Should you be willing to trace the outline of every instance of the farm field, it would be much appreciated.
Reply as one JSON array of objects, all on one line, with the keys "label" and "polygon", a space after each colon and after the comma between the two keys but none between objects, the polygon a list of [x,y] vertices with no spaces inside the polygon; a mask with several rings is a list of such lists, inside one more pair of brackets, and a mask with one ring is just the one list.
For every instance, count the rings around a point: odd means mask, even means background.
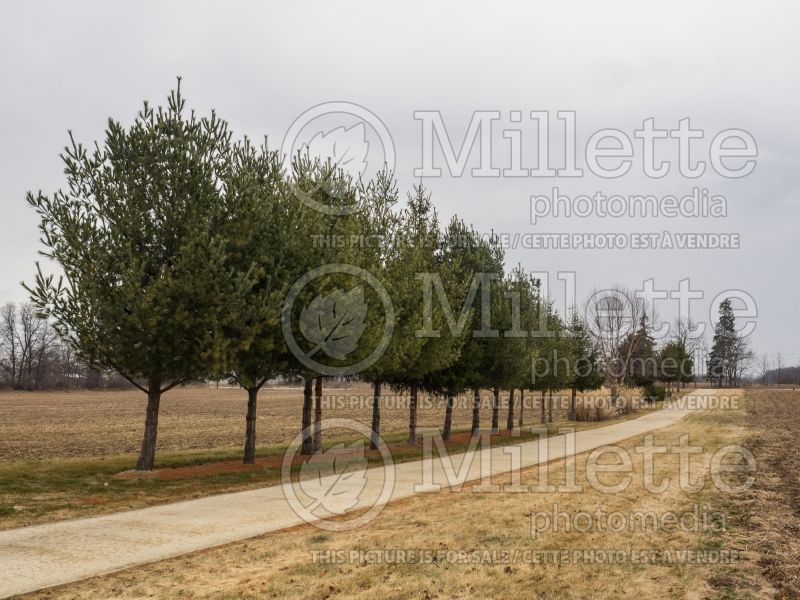
[{"label": "farm field", "polygon": [[[138,390],[120,391],[30,392],[0,392],[0,462],[26,460],[98,457],[137,453],[140,445],[146,402],[146,396]],[[157,445],[160,452],[238,447],[243,443],[247,395],[243,390],[233,387],[186,386],[173,389],[162,397]],[[302,404],[302,388],[265,388],[259,393],[257,443],[263,445],[287,443],[300,429]],[[324,389],[324,402],[335,408],[323,411],[323,416],[350,419],[370,425],[372,388],[365,384],[355,384],[348,389],[328,388]],[[408,425],[407,397],[385,389],[382,398],[381,433],[405,432]],[[441,427],[444,416],[444,399],[420,395],[417,427]],[[462,396],[457,399],[453,414],[453,429],[467,427],[471,422],[471,398]],[[568,390],[554,396],[554,421],[564,420],[567,414]],[[525,394],[526,423],[538,421],[539,397]],[[482,394],[482,415],[485,425],[489,424],[490,392]],[[501,398],[501,426],[505,424],[506,393]],[[586,394],[586,399],[607,396],[607,389]]]},{"label": "farm field", "polygon": [[[0,442],[0,461],[59,458],[96,457],[137,453],[140,445],[147,396],[137,390],[120,391],[32,392],[0,393],[0,422],[4,431]],[[174,389],[163,395],[159,420],[158,447],[160,451],[203,449],[239,446],[243,441],[247,396],[243,390],[233,387],[186,386]],[[302,388],[263,389],[259,396],[257,442],[262,445],[285,442],[297,433],[300,426],[302,399]],[[386,432],[403,427],[402,416],[389,408],[385,413]],[[336,390],[329,393],[369,394],[369,386],[357,386],[347,390]],[[358,418],[359,411],[337,411],[337,417]],[[466,411],[460,411],[457,416],[462,423],[466,418]],[[420,410],[421,422],[429,415]]]},{"label": "farm field", "polygon": [[[259,397],[257,465],[245,468],[241,464],[242,440],[244,433],[245,393],[234,388],[186,387],[170,391],[162,400],[156,467],[168,469],[143,478],[123,478],[118,475],[133,468],[140,439],[145,400],[143,394],[135,391],[32,393],[0,393],[0,529],[142,507],[154,504],[257,487],[278,482],[280,475],[280,459],[289,440],[300,430],[302,395],[301,389],[265,389]],[[384,394],[382,401],[382,434],[397,461],[418,459],[422,448],[405,443],[408,417],[406,398]],[[371,387],[362,384],[346,389],[325,390],[325,398],[334,408],[323,411],[323,417],[349,418],[369,425],[370,419]],[[471,398],[458,398],[454,409],[452,450],[466,449],[471,418]],[[420,430],[441,427],[444,413],[443,401],[421,397],[417,424]],[[567,419],[568,391],[554,396],[553,422],[548,429],[554,433]],[[534,424],[539,422],[539,399],[526,394],[524,409],[525,423]],[[578,429],[599,426],[637,416],[633,413],[607,421],[571,423]],[[482,424],[490,426],[490,397],[485,393],[482,408]],[[578,397],[583,403],[607,401],[607,391]],[[500,436],[499,444],[532,439],[530,434],[515,438]],[[507,397],[501,397],[501,428],[505,423]]]},{"label": "farm field", "polygon": [[[30,595],[34,598],[128,598],[177,596],[184,598],[348,598],[397,597],[455,598],[478,597],[539,598],[793,598],[799,593],[796,544],[798,493],[794,458],[784,464],[780,450],[800,429],[800,417],[794,408],[800,403],[800,392],[755,390],[734,410],[697,412],[678,424],[655,432],[655,444],[672,447],[685,435],[704,450],[690,459],[692,478],[709,476],[711,454],[725,445],[740,444],[753,448],[760,466],[750,495],[726,494],[711,486],[690,494],[678,486],[679,462],[676,453],[665,454],[658,461],[657,478],[670,478],[665,492],[656,494],[644,490],[642,457],[632,450],[643,441],[637,437],[621,444],[634,458],[632,484],[613,495],[602,494],[587,485],[585,454],[577,457],[576,482],[585,489],[579,493],[474,493],[468,488],[412,498],[391,504],[370,527],[346,532],[325,532],[305,526]],[[637,511],[671,512],[690,511],[697,505],[711,514],[724,514],[724,530],[679,531],[590,532],[542,530],[533,535],[532,515],[551,512],[555,506],[572,514],[600,510],[631,514]],[[396,558],[398,550],[442,552],[445,557],[468,554],[480,548],[482,560],[451,560],[420,564],[374,560],[383,551]],[[650,549],[673,558],[654,563],[625,561],[590,561],[587,550],[637,551],[644,557]],[[687,552],[710,556],[721,551],[736,551],[738,559],[732,564],[713,562],[686,564],[679,559]],[[557,460],[548,466],[550,484],[564,483],[565,464]],[[519,557],[540,556],[540,560],[495,561],[492,556],[505,550]],[[535,468],[523,471],[522,482],[535,483],[539,477]],[[559,564],[552,562],[555,555],[569,558]],[[494,478],[494,483],[506,483],[505,475]],[[344,560],[326,560],[330,556],[345,556]]]}]

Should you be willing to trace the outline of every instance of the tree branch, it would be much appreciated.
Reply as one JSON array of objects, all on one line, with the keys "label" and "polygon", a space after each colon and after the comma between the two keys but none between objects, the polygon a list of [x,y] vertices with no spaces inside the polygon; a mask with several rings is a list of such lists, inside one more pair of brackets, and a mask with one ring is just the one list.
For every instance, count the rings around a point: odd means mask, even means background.
[{"label": "tree branch", "polygon": [[150,394],[150,390],[140,385],[130,377],[120,370],[116,365],[116,364],[109,360],[109,364],[125,379],[130,383],[140,390],[146,394]]},{"label": "tree branch", "polygon": [[167,386],[161,389],[160,392],[162,394],[167,392],[177,386],[182,384],[187,380],[185,379],[180,379],[173,382]]}]

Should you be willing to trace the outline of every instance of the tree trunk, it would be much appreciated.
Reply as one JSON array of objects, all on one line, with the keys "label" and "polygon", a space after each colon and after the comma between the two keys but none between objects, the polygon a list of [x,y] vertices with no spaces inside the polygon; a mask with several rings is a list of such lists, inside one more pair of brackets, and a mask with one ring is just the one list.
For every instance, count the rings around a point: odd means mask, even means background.
[{"label": "tree trunk", "polygon": [[321,405],[323,389],[323,377],[320,375],[315,378],[314,405],[314,416],[313,439],[312,445],[315,452],[321,449],[321,431],[322,409]]},{"label": "tree trunk", "polygon": [[445,418],[443,432],[442,436],[443,440],[449,440],[451,433],[452,417],[454,401],[454,393],[452,390],[448,390],[447,395]]},{"label": "tree trunk", "polygon": [[144,434],[140,454],[136,467],[136,471],[149,471],[153,469],[154,465],[157,437],[158,421],[161,393],[160,387],[161,381],[151,381],[148,396]]},{"label": "tree trunk", "polygon": [[303,435],[300,455],[309,455],[313,454],[313,438],[311,430],[312,420],[313,398],[313,379],[309,376],[305,376],[302,415],[302,427]]},{"label": "tree trunk", "polygon": [[546,409],[545,405],[546,393],[544,390],[541,393],[540,408],[540,421],[543,425],[546,421]]},{"label": "tree trunk", "polygon": [[86,381],[86,389],[95,389],[99,388],[102,382],[102,376],[101,372],[95,369],[90,368],[87,370]]},{"label": "tree trunk", "polygon": [[549,391],[548,404],[548,422],[552,423],[553,421],[553,401],[552,390]]},{"label": "tree trunk", "polygon": [[573,421],[576,420],[576,397],[577,391],[574,386],[571,390],[570,413],[569,419]]},{"label": "tree trunk", "polygon": [[473,433],[477,432],[480,428],[480,389],[476,386],[473,390],[473,398],[472,421],[471,432]]},{"label": "tree trunk", "polygon": [[381,380],[374,380],[374,388],[371,435],[370,449],[377,449],[380,438],[380,423],[381,415],[380,411],[381,389]]},{"label": "tree trunk", "polygon": [[244,464],[255,464],[256,419],[257,399],[259,388],[255,387],[251,387],[247,389],[248,396],[248,400],[246,420],[246,436],[243,460]]},{"label": "tree trunk", "polygon": [[514,403],[515,389],[511,388],[509,392],[508,417],[507,415],[507,430],[512,432],[514,424]]},{"label": "tree trunk", "polygon": [[416,427],[417,423],[417,404],[418,388],[416,384],[412,384],[410,387],[409,416],[409,431],[408,442],[413,444],[417,443]]},{"label": "tree trunk", "polygon": [[500,400],[499,398],[500,392],[499,388],[495,388],[493,391],[492,412],[492,433],[499,433],[499,408]]},{"label": "tree trunk", "polygon": [[610,402],[611,406],[616,406],[618,398],[618,383],[615,378],[611,380],[610,387]]},{"label": "tree trunk", "polygon": [[524,423],[523,419],[524,403],[524,388],[520,388],[520,396],[519,411],[518,424],[519,428],[522,428]]}]

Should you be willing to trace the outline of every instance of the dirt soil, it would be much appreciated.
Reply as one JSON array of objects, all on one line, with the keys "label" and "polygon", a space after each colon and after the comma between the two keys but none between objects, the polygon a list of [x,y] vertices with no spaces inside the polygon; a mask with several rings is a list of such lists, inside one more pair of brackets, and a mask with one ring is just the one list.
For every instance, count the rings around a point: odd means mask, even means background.
[{"label": "dirt soil", "polygon": [[[38,392],[0,392],[0,461],[56,458],[97,457],[138,452],[141,443],[146,401],[145,395],[137,390],[120,391]],[[162,397],[159,421],[158,450],[205,449],[238,446],[243,443],[247,397],[244,391],[235,387],[192,386],[173,389]],[[295,435],[301,426],[302,388],[266,388],[259,394],[257,440],[258,445],[285,443]],[[371,391],[368,385],[357,385],[345,390],[324,390],[330,403],[368,398]],[[383,424],[385,431],[399,431],[408,425],[405,410],[392,408],[387,400],[385,404]],[[360,406],[353,408],[336,406],[335,416],[369,422],[369,413]],[[420,412],[420,427],[439,422],[439,410],[423,408]],[[468,409],[460,407],[455,417],[458,423],[468,423]]]},{"label": "dirt soil", "polygon": [[[0,462],[52,458],[97,457],[137,453],[141,443],[146,401],[145,395],[138,390],[122,391],[34,392],[0,392]],[[239,447],[243,442],[247,396],[243,390],[232,387],[194,386],[174,389],[163,395],[159,419],[158,451]],[[257,433],[257,445],[286,444],[300,429],[302,404],[302,388],[266,388],[259,394]],[[372,387],[357,383],[348,389],[324,389],[323,415],[356,420],[369,426],[371,419]],[[382,397],[381,433],[402,432],[408,427],[407,396],[394,394],[387,388]],[[441,427],[444,413],[444,399],[421,396],[419,403],[418,428]],[[455,429],[468,427],[471,421],[471,398],[459,397],[455,406],[452,425]],[[526,393],[525,410],[528,424],[538,419],[538,399]],[[564,393],[555,398],[554,420],[565,420],[568,395]],[[486,425],[490,412],[490,394],[483,396],[482,417]],[[505,424],[504,407],[501,412],[501,426]],[[501,404],[506,406],[507,396],[502,395]]]}]

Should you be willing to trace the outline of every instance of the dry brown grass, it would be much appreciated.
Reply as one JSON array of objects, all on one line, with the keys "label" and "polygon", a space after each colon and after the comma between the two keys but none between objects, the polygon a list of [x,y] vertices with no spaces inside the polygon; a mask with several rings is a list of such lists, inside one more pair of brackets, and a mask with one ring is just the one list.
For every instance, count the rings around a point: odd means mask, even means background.
[{"label": "dry brown grass", "polygon": [[[585,454],[577,459],[577,482],[585,487],[582,493],[475,493],[467,486],[461,491],[418,496],[392,504],[367,527],[351,532],[328,533],[304,526],[36,594],[37,598],[352,598],[360,599],[389,598],[716,598],[771,597],[775,590],[758,572],[758,556],[744,551],[744,561],[736,565],[636,564],[629,561],[618,564],[461,564],[450,562],[431,564],[321,564],[312,560],[312,551],[334,550],[417,549],[441,550],[620,549],[697,550],[722,549],[735,542],[715,532],[641,531],[620,534],[595,531],[584,533],[544,532],[532,540],[530,513],[552,510],[554,502],[564,511],[673,511],[690,510],[694,503],[716,506],[721,500],[710,486],[693,495],[680,490],[677,481],[678,458],[675,453],[657,456],[656,480],[667,475],[672,481],[665,494],[652,494],[643,489],[641,455],[632,453],[635,477],[628,489],[608,496],[586,486]],[[746,439],[747,433],[741,413],[706,411],[655,434],[656,445],[677,445],[680,435],[689,433],[693,444],[703,444],[704,454],[692,456],[692,477],[708,473],[710,454],[719,447]],[[725,581],[747,575],[747,591],[733,596]],[[562,462],[550,464],[550,482],[556,484],[564,480]],[[537,472],[534,468],[523,473],[523,482],[536,482]],[[642,440],[634,438],[621,445],[629,451]],[[615,476],[605,475],[604,482],[612,483]],[[503,476],[494,479],[499,484],[507,479]]]},{"label": "dry brown grass", "polygon": [[[141,441],[146,399],[140,391],[31,392],[0,392],[0,461],[80,457],[97,457],[137,452]],[[195,386],[174,389],[163,396],[159,420],[158,450],[206,449],[242,445],[246,410],[246,393],[238,388]],[[298,388],[266,388],[259,395],[257,444],[287,443],[301,427],[302,390]],[[372,391],[369,385],[357,384],[348,389],[325,389],[326,402],[335,407],[324,414],[370,423],[369,401]],[[384,396],[381,428],[383,433],[400,432],[407,428],[407,399],[387,389]],[[444,413],[444,399],[421,398],[418,419],[418,427],[441,427]],[[453,428],[468,427],[471,422],[471,399],[462,396],[457,402],[453,418]],[[527,424],[539,419],[539,398],[526,393],[524,410]],[[566,420],[568,391],[555,396],[554,420]],[[490,395],[483,394],[482,416],[484,425],[488,427],[490,416]],[[501,425],[505,425],[506,395],[502,395]],[[585,395],[593,398],[608,393],[599,391]]]},{"label": "dry brown grass", "polygon": [[[749,405],[747,420],[750,431],[746,444],[753,449],[758,462],[755,484],[746,494],[725,498],[724,508],[733,516],[734,527],[730,536],[731,542],[750,547],[759,557],[757,563],[761,576],[768,578],[775,587],[777,598],[800,598],[800,476],[800,454],[796,450],[800,428],[800,392],[786,389],[754,389],[748,391]],[[748,578],[739,576],[720,581],[738,596],[746,594],[751,586]]]}]

